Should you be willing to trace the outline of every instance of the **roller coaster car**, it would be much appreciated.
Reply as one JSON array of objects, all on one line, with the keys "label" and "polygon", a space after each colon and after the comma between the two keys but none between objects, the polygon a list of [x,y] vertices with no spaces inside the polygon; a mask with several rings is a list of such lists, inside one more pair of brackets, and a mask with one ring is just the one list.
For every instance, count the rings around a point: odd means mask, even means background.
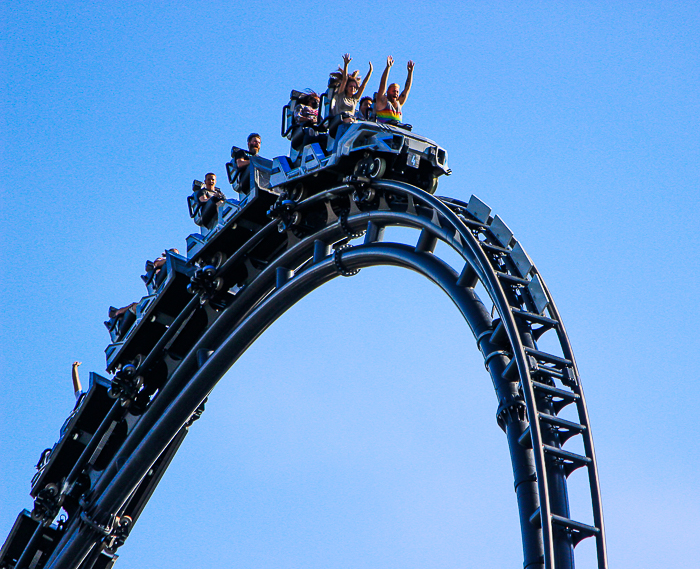
[{"label": "roller coaster car", "polygon": [[154,294],[165,279],[167,274],[162,267],[160,271],[157,271],[153,261],[148,260],[146,263],[145,268],[146,274],[141,276],[148,290],[149,294]]},{"label": "roller coaster car", "polygon": [[[29,511],[25,509],[18,516],[0,552],[0,569],[14,569],[40,523],[32,518]],[[56,525],[43,527],[39,538],[34,545],[29,555],[30,562],[27,567],[39,569],[43,568],[46,562],[54,550],[62,535],[61,530]],[[92,569],[111,569],[119,556],[105,551],[101,551],[95,563],[91,565]]]},{"label": "roller coaster car", "polygon": [[[40,523],[32,518],[29,511],[25,509],[18,516],[0,552],[0,568],[5,569],[14,568]],[[34,567],[43,565],[55,548],[60,538],[60,533],[57,528],[49,526],[42,530],[42,535],[36,547],[36,552],[41,552],[38,556],[38,562],[30,566]],[[34,554],[31,558],[33,562]]]},{"label": "roller coaster car", "polygon": [[[109,380],[91,371],[89,379],[89,388],[81,397],[61,428],[59,441],[49,450],[44,451],[37,465],[37,472],[32,480],[31,496],[36,498],[42,490],[46,488],[48,484],[53,484],[60,488],[99,426],[102,418],[106,416],[114,401],[108,395],[108,390],[111,384]],[[64,509],[70,512],[77,504],[71,503],[70,491],[63,504]],[[95,456],[93,462],[99,457]]]},{"label": "roller coaster car", "polygon": [[179,270],[175,268],[176,264],[182,272],[182,258],[169,250],[166,254],[165,262],[161,267],[160,271],[157,272],[153,261],[147,261],[145,267],[146,274],[141,276],[147,288],[149,295],[156,294],[167,279],[167,277],[172,271]]},{"label": "roller coaster car", "polygon": [[[118,363],[123,360],[129,361],[137,356],[136,348],[150,350],[192,297],[186,289],[195,268],[188,264],[187,259],[171,251],[167,251],[165,264],[158,276],[158,280],[147,284],[149,295],[142,298],[136,306],[132,322],[128,328],[115,326],[110,332],[113,342],[106,348],[107,368],[109,372],[113,371]],[[159,276],[165,271],[164,277]]]},{"label": "roller coaster car", "polygon": [[[292,91],[289,103],[283,107],[281,134],[293,141],[289,157],[281,156],[273,159],[270,181],[272,189],[284,190],[302,187],[306,193],[311,193],[329,184],[344,180],[366,181],[383,177],[413,184],[432,193],[436,190],[438,176],[451,173],[447,165],[447,152],[432,141],[407,130],[408,125],[379,123],[359,120],[349,125],[336,141],[340,117],[325,116],[314,129],[324,137],[301,148],[295,143],[300,127],[294,124],[293,112],[301,92]],[[329,114],[332,94],[330,90],[322,96],[321,109]]]},{"label": "roller coaster car", "polygon": [[117,309],[116,307],[110,306],[109,310],[110,320],[103,322],[109,332],[113,342],[117,342],[122,337],[126,335],[136,319],[136,311],[137,303],[132,303],[132,304],[122,309]]},{"label": "roller coaster car", "polygon": [[[199,193],[205,185],[200,180],[194,180],[192,186],[192,194],[187,198],[189,213],[194,222],[201,227],[203,232],[211,232],[220,222],[220,218],[231,211],[239,208],[239,201],[227,199],[223,204],[218,207],[214,206],[213,203],[199,201]],[[217,186],[216,190],[221,190]]]},{"label": "roller coaster car", "polygon": [[[328,121],[331,119],[322,120],[323,110],[329,115],[331,107],[331,100],[326,93],[322,94],[319,103],[319,122],[314,124],[310,123],[306,123],[303,125],[297,124],[294,119],[294,112],[298,104],[299,99],[306,94],[292,89],[290,96],[290,101],[282,108],[282,117],[281,136],[288,138],[291,142],[290,155],[288,162],[295,164],[303,159],[302,154],[304,150],[302,146],[305,132],[307,133],[316,134],[318,139],[315,143],[318,148],[327,147],[327,139]],[[273,171],[273,175],[278,167],[279,157],[273,160]],[[278,185],[271,179],[272,186]],[[330,88],[328,92],[333,92]]]},{"label": "roller coaster car", "polygon": [[235,155],[240,152],[248,152],[244,149],[234,146],[231,148],[231,161],[226,163],[226,167],[228,179],[234,191],[242,195],[247,196],[257,187],[266,189],[270,189],[270,173],[273,162],[258,155],[249,156],[250,166],[241,170],[236,166]]},{"label": "roller coaster car", "polygon": [[[272,161],[255,154],[250,159],[249,174],[245,188],[241,188],[234,160],[227,164],[227,171],[234,190],[244,196],[235,209],[220,208],[216,224],[209,230],[187,236],[187,256],[192,261],[203,260],[208,265],[216,253],[220,253],[227,257],[234,253],[247,239],[270,221],[267,213],[278,197],[278,191],[270,187],[270,180]],[[210,244],[216,236],[217,249],[212,252]],[[239,150],[236,146],[232,148],[232,156]]]}]

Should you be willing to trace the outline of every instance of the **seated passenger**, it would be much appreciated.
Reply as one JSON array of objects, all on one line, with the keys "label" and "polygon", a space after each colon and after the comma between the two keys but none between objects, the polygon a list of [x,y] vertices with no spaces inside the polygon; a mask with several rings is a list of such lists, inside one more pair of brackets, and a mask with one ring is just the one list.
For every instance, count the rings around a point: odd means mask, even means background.
[{"label": "seated passenger", "polygon": [[[369,71],[363,82],[360,84],[359,70],[350,75],[348,73],[348,65],[352,59],[347,53],[343,55],[344,66],[341,71],[339,81],[337,85],[331,106],[331,116],[339,116],[340,120],[332,121],[329,130],[331,136],[337,139],[339,139],[351,123],[355,121],[356,108],[361,98],[367,83],[372,74],[373,68],[371,61],[369,64]],[[332,74],[333,78],[338,74]]]},{"label": "seated passenger", "polygon": [[[161,283],[166,275],[166,274],[162,269],[165,265],[167,257],[167,251],[164,251],[161,255],[153,261],[147,260],[145,267],[146,274],[141,276],[147,286],[151,285],[151,288],[157,288]],[[179,254],[179,250],[175,248],[170,248],[168,251],[175,254]]]},{"label": "seated passenger", "polygon": [[200,225],[206,227],[210,227],[211,223],[217,218],[217,208],[226,201],[226,197],[220,189],[216,187],[216,175],[212,173],[207,173],[205,177],[205,184],[197,193],[196,198],[201,205],[201,221]]},{"label": "seated passenger", "polygon": [[315,127],[318,122],[318,111],[320,98],[318,94],[311,90],[307,90],[307,92],[298,98],[296,106],[293,115],[294,125],[291,139],[292,147],[298,150],[305,146],[314,142],[322,142],[324,136],[319,133]]},{"label": "seated passenger", "polygon": [[318,123],[318,111],[320,96],[311,90],[306,90],[308,91],[299,97],[294,112],[294,120],[297,125],[307,126]]},{"label": "seated passenger", "polygon": [[352,58],[347,54],[343,54],[344,65],[338,78],[338,73],[331,74],[333,78],[338,79],[331,107],[331,116],[343,115],[343,118],[350,118],[354,117],[357,105],[361,98],[367,84],[372,74],[373,68],[372,63],[369,61],[369,70],[364,80],[360,85],[360,77],[358,69],[351,74],[348,74],[348,66]]},{"label": "seated passenger", "polygon": [[387,64],[382,76],[376,100],[375,115],[378,122],[394,124],[400,124],[402,121],[402,107],[405,103],[411,89],[414,65],[414,62],[409,60],[407,66],[408,73],[407,78],[403,92],[399,93],[399,85],[395,83],[391,84],[387,90],[387,82],[390,68],[394,65],[393,56],[387,57]]},{"label": "seated passenger", "polygon": [[135,314],[135,310],[138,303],[134,302],[126,306],[118,309],[112,306],[110,306],[108,313],[110,319],[117,318],[124,315],[128,312]]},{"label": "seated passenger", "polygon": [[372,102],[373,102],[371,97],[365,96],[360,99],[359,105],[355,113],[355,120],[370,120],[372,111]]},{"label": "seated passenger", "polygon": [[129,329],[136,319],[136,308],[139,302],[135,302],[118,309],[110,305],[108,313],[110,319],[104,323],[110,333],[113,342],[117,342]]},{"label": "seated passenger", "polygon": [[241,149],[236,152],[233,157],[235,161],[239,183],[239,192],[246,194],[249,193],[250,187],[250,157],[259,153],[261,148],[261,136],[257,133],[251,133],[247,138],[248,151]]},{"label": "seated passenger", "polygon": [[175,248],[171,248],[167,251],[164,251],[160,257],[153,261],[153,266],[155,270],[154,273],[156,276],[160,273],[162,268],[165,264],[167,256],[167,252],[170,252],[175,254],[179,254],[179,250]]}]

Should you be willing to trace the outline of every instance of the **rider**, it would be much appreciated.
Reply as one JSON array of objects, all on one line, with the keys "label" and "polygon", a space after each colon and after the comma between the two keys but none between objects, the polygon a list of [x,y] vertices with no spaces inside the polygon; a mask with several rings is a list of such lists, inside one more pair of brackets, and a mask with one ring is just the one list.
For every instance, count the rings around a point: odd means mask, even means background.
[{"label": "rider", "polygon": [[407,64],[408,74],[403,92],[399,93],[399,85],[394,83],[386,87],[390,68],[394,65],[394,60],[392,56],[387,57],[387,65],[382,75],[379,88],[376,99],[375,115],[378,122],[391,123],[398,123],[402,122],[402,108],[410,92],[412,82],[414,66],[414,62],[409,60]]},{"label": "rider", "polygon": [[238,173],[239,185],[239,192],[247,194],[250,187],[250,157],[259,154],[261,147],[261,136],[257,133],[250,133],[247,138],[248,151],[240,149],[233,155]]},{"label": "rider", "polygon": [[153,261],[147,260],[145,266],[146,274],[141,277],[147,285],[153,283],[155,289],[162,283],[166,274],[163,270],[166,264],[168,251],[174,254],[179,254],[179,250],[175,248],[171,248],[164,252]]},{"label": "rider", "polygon": [[205,185],[199,189],[196,195],[196,199],[201,203],[201,225],[207,227],[217,214],[217,208],[225,202],[226,198],[219,188],[216,187],[216,175],[210,172],[205,175]]},{"label": "rider", "polygon": [[[364,80],[360,86],[359,79],[359,70],[350,75],[348,73],[348,66],[352,59],[347,53],[343,55],[344,64],[341,72],[339,82],[336,88],[331,107],[331,116],[339,116],[340,120],[337,119],[332,122],[329,130],[331,135],[337,140],[341,138],[343,134],[355,120],[355,116],[356,108],[362,96],[368,81],[372,75],[373,67],[371,62],[369,62],[369,70]],[[333,78],[338,74],[332,74]]]},{"label": "rider", "polygon": [[[348,75],[348,65],[352,59],[347,53],[343,55],[344,66],[341,71],[340,79],[333,97],[333,103],[331,106],[331,116],[344,115],[342,119],[354,117],[356,108],[362,96],[368,81],[372,75],[373,67],[371,62],[369,62],[369,71],[360,85],[360,81],[359,70]],[[338,75],[334,73],[333,76]]]},{"label": "rider", "polygon": [[320,99],[319,95],[313,91],[309,89],[297,99],[297,103],[293,114],[294,126],[292,130],[292,146],[298,149],[314,142],[321,142],[325,138],[314,128],[318,123],[319,105]]},{"label": "rider", "polygon": [[372,110],[372,98],[367,96],[360,98],[359,106],[357,109],[355,115],[355,120],[369,120]]}]

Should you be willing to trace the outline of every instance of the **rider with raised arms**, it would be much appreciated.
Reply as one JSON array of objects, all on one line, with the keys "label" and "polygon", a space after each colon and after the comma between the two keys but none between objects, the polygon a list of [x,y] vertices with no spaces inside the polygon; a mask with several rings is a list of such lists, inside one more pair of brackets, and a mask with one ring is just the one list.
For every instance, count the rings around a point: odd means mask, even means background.
[{"label": "rider with raised arms", "polygon": [[382,75],[378,92],[377,91],[375,114],[378,122],[390,123],[391,122],[402,122],[402,107],[405,103],[411,89],[413,76],[414,64],[413,60],[408,61],[407,66],[408,74],[403,92],[399,93],[399,85],[393,82],[387,89],[387,84],[389,72],[394,63],[393,56],[388,56],[386,67]]},{"label": "rider with raised arms", "polygon": [[[355,114],[357,105],[361,98],[367,84],[372,74],[373,68],[372,63],[369,61],[369,71],[360,85],[359,80],[359,70],[348,75],[348,67],[352,58],[347,53],[343,55],[344,64],[340,75],[340,79],[333,97],[333,103],[331,113],[334,116],[340,114],[345,122],[352,122]],[[334,72],[333,76],[338,76]]]}]

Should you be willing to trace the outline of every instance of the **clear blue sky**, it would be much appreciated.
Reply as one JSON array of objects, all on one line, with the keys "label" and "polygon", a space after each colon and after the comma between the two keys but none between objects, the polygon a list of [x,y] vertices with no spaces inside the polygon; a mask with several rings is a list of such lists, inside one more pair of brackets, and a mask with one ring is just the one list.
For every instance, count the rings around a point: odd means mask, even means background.
[{"label": "clear blue sky", "polygon": [[[41,450],[52,445],[71,406],[70,362],[83,360],[82,375],[104,371],[106,307],[125,304],[146,294],[139,277],[144,263],[168,247],[184,248],[186,234],[194,232],[185,201],[192,180],[214,170],[223,189],[228,151],[252,130],[262,133],[264,156],[287,154],[288,142],[279,136],[280,110],[292,88],[321,88],[345,51],[364,75],[370,59],[376,68],[368,89],[375,91],[387,54],[396,58],[391,78],[403,84],[407,59],[416,60],[415,82],[404,115],[416,130],[447,148],[454,175],[440,182],[439,194],[465,199],[478,194],[508,223],[540,269],[564,317],[582,374],[598,456],[611,564],[619,569],[689,567],[700,557],[700,454],[697,421],[698,342],[699,159],[699,8],[696,2],[221,2],[29,2],[5,2],[2,13],[2,267],[0,418],[0,540],[5,538],[19,510],[30,507],[29,482]],[[369,269],[323,287],[280,319],[222,380],[121,552],[117,567],[304,568],[521,567],[522,560],[507,442],[495,423],[496,399],[469,330],[440,291],[415,275],[392,269]]]}]

